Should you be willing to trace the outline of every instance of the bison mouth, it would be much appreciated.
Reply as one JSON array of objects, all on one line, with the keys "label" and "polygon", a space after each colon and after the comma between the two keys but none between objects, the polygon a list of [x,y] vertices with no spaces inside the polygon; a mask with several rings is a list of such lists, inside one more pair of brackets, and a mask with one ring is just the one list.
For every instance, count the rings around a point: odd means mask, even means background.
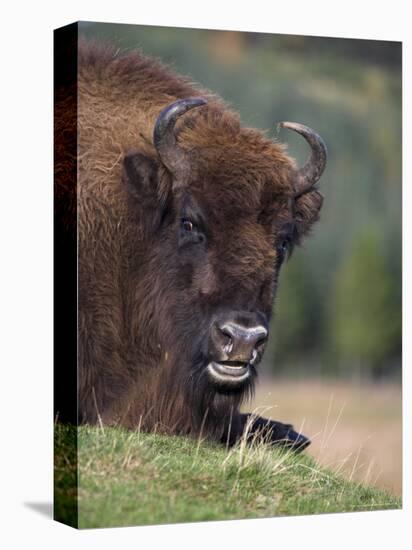
[{"label": "bison mouth", "polygon": [[250,364],[237,361],[212,361],[208,364],[207,368],[209,375],[213,381],[219,384],[229,385],[235,385],[240,384],[248,379],[251,374]]}]

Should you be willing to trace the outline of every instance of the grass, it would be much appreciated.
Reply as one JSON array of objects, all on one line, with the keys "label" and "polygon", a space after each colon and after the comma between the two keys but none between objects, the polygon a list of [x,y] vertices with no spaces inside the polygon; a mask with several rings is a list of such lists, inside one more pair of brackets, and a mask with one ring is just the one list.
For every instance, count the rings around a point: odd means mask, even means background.
[{"label": "grass", "polygon": [[266,417],[285,422],[291,422],[311,438],[312,443],[307,452],[319,463],[328,468],[341,473],[344,477],[381,488],[399,496],[402,494],[402,387],[394,383],[376,384],[351,380],[341,381],[310,378],[294,380],[280,379],[264,381],[260,379],[255,397],[244,410],[254,410]]},{"label": "grass", "polygon": [[[81,528],[89,528],[267,517],[289,515],[391,509],[401,508],[400,499],[384,491],[350,481],[318,465],[313,458],[306,454],[297,455],[268,448],[264,445],[247,446],[243,443],[228,451],[223,447],[186,438],[129,432],[116,428],[100,428],[82,427],[77,429],[78,466],[76,466],[74,447],[76,428],[56,425],[55,440],[55,517],[59,520]],[[75,516],[76,479],[78,479],[78,523]]]}]

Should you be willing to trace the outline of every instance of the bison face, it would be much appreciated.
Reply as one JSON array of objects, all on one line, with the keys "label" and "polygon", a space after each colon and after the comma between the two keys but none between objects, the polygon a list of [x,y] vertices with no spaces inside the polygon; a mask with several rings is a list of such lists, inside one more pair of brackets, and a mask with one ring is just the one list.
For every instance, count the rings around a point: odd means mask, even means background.
[{"label": "bison face", "polygon": [[[263,138],[249,147],[247,142],[257,138],[248,133],[242,144],[227,142],[224,151],[219,144],[206,148],[193,146],[189,152],[179,148],[173,129],[177,118],[187,110],[205,104],[203,99],[177,101],[160,114],[155,127],[154,142],[159,158],[152,158],[133,151],[125,159],[125,178],[136,199],[145,247],[145,260],[139,268],[137,284],[144,288],[145,318],[136,323],[136,331],[141,323],[150,324],[160,353],[159,360],[185,366],[179,371],[186,380],[196,381],[197,387],[209,388],[220,394],[241,394],[251,388],[268,338],[268,329],[280,266],[293,245],[315,219],[321,204],[321,195],[311,187],[323,168],[317,168],[315,176],[307,172],[313,170],[314,156],[324,154],[322,141],[314,151],[308,165],[297,171],[280,146],[271,145]],[[215,135],[215,128],[208,129]]]},{"label": "bison face", "polygon": [[[193,182],[189,191],[185,190],[181,193],[174,211],[174,219],[171,225],[175,237],[173,259],[176,281],[176,295],[180,297],[176,306],[177,312],[182,306],[184,312],[192,312],[192,320],[182,328],[182,332],[188,332],[200,355],[197,364],[209,381],[219,392],[237,391],[251,384],[256,372],[255,368],[261,359],[268,336],[268,327],[278,266],[271,238],[257,221],[256,216],[247,214],[248,209],[243,203],[243,219],[233,213],[242,207],[243,199],[239,195],[237,205],[228,201],[224,206],[217,204],[216,199],[219,195],[214,185],[219,186],[219,181],[215,180],[213,185],[208,185],[205,177],[205,182]],[[197,327],[204,327],[197,337]],[[191,349],[192,358],[196,355],[196,349]]]}]

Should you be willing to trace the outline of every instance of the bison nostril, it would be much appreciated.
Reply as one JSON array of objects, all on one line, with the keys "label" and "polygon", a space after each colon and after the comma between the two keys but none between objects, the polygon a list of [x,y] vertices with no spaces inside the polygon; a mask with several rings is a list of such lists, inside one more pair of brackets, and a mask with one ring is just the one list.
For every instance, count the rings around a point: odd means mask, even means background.
[{"label": "bison nostril", "polygon": [[232,340],[232,336],[233,336],[231,332],[225,327],[219,327],[219,330],[222,335],[229,340]]},{"label": "bison nostril", "polygon": [[212,327],[212,338],[214,342],[218,349],[222,350],[228,354],[232,352],[233,346],[233,337],[231,333],[223,327],[223,328],[216,324]]},{"label": "bison nostril", "polygon": [[230,354],[233,348],[233,338],[231,333],[223,328],[219,328],[220,335],[222,336],[223,344],[223,349],[226,353]]},{"label": "bison nostril", "polygon": [[232,339],[229,339],[227,343],[223,346],[225,347],[223,348],[226,353],[229,354],[232,352],[233,348],[233,343]]},{"label": "bison nostril", "polygon": [[261,348],[262,347],[266,344],[267,338],[267,336],[264,336],[257,341],[255,345],[255,349]]}]

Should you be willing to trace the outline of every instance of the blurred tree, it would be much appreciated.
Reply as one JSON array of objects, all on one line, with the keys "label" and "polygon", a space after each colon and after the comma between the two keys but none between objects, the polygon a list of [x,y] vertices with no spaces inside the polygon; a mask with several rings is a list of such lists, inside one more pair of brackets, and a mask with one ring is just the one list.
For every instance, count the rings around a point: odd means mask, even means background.
[{"label": "blurred tree", "polygon": [[390,364],[389,359],[399,352],[399,344],[401,336],[401,319],[399,314],[400,306],[398,299],[393,299],[400,296],[399,287],[400,281],[393,270],[388,268],[386,257],[382,252],[384,241],[378,230],[370,226],[358,236],[348,254],[343,260],[335,280],[335,297],[333,301],[332,322],[332,340],[336,347],[336,356],[344,363],[354,364],[365,363],[369,365],[374,376],[380,376],[387,373]]},{"label": "blurred tree", "polygon": [[279,371],[280,364],[287,368],[291,362],[298,364],[303,358],[306,366],[310,363],[319,346],[319,339],[322,332],[322,321],[324,316],[322,299],[319,295],[319,289],[312,266],[306,260],[305,255],[297,253],[284,267],[280,277],[279,285],[281,290],[278,294],[273,325],[274,342],[275,370]]}]

